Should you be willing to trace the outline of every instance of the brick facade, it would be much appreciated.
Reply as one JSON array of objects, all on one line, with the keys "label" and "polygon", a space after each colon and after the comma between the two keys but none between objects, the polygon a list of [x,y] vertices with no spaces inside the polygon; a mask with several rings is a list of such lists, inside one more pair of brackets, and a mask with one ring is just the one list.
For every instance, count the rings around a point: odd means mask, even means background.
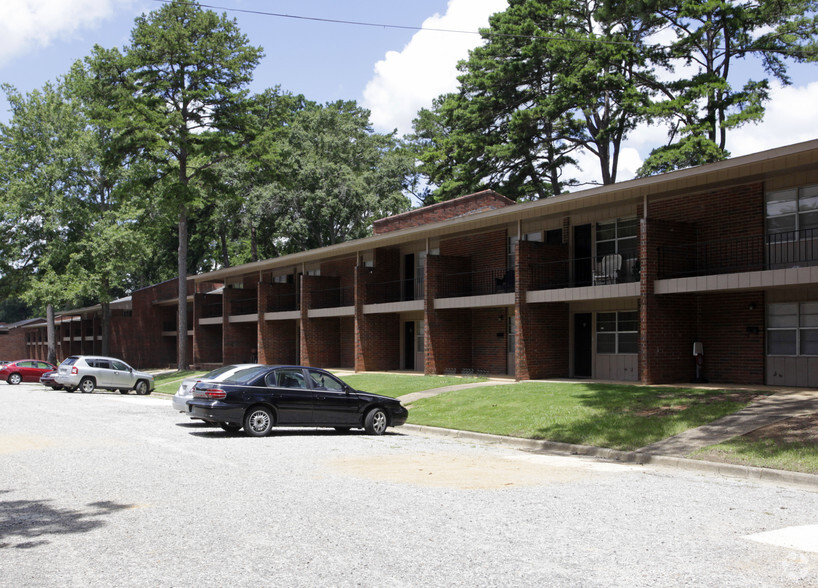
[{"label": "brick facade", "polygon": [[481,192],[446,201],[382,219],[374,221],[373,226],[376,235],[461,217],[513,205],[513,201],[491,190]]}]

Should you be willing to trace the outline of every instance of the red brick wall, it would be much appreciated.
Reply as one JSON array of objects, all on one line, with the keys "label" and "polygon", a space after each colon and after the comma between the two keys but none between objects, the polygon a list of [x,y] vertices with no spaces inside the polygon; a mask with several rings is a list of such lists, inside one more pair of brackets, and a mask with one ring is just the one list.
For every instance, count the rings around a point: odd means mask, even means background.
[{"label": "red brick wall", "polygon": [[235,289],[226,287],[223,291],[223,301],[224,307],[222,331],[222,356],[221,360],[224,364],[247,363],[253,361],[257,358],[258,322],[246,322],[234,323],[229,321],[229,317],[245,311],[246,299],[258,300],[258,293],[256,289],[250,288]]},{"label": "red brick wall", "polygon": [[0,359],[11,361],[28,358],[29,348],[26,344],[26,333],[30,330],[19,328],[12,328],[6,333],[0,333]]},{"label": "red brick wall", "polygon": [[472,310],[471,322],[472,326],[471,339],[471,364],[467,366],[477,370],[485,370],[492,374],[506,374],[508,370],[507,339],[507,314],[505,308],[482,308]]},{"label": "red brick wall", "polygon": [[696,316],[696,299],[694,295],[667,295],[661,296],[651,295],[643,298],[640,306],[642,330],[640,346],[641,382],[649,384],[654,384],[692,381],[695,376],[695,366],[692,355],[693,343],[699,337]]},{"label": "red brick wall", "polygon": [[[765,347],[764,334],[764,315],[765,303],[764,292],[753,292],[720,293],[702,295],[698,298],[699,312],[700,334],[704,349],[704,364],[702,370],[703,377],[712,382],[758,385],[764,384]],[[692,353],[692,346],[688,353]]]},{"label": "red brick wall", "polygon": [[356,351],[355,364],[355,371],[383,371],[400,369],[400,316],[396,313],[385,313],[381,314],[369,314],[360,316],[358,322],[358,343]]},{"label": "red brick wall", "polygon": [[466,215],[505,207],[515,203],[511,200],[490,190],[480,192],[417,209],[397,215],[374,221],[373,225],[375,235],[455,218]]},{"label": "red brick wall", "polygon": [[491,232],[464,236],[440,241],[440,256],[464,257],[471,258],[471,269],[505,269],[507,262],[507,239],[505,229]]}]

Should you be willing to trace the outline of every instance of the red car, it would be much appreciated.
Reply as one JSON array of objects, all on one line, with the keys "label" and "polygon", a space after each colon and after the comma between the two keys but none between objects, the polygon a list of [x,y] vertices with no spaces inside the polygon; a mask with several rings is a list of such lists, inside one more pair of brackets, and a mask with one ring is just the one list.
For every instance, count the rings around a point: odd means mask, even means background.
[{"label": "red car", "polygon": [[46,372],[57,370],[56,366],[44,361],[38,360],[27,359],[13,362],[0,366],[0,379],[5,380],[8,384],[15,385],[24,382],[39,382],[41,376]]}]

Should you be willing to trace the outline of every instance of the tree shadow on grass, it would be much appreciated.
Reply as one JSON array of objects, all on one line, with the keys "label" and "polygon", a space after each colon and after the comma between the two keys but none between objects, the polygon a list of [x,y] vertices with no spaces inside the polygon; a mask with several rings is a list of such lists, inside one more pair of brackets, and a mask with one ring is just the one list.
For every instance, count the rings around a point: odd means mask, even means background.
[{"label": "tree shadow on grass", "polygon": [[0,500],[0,549],[6,548],[29,549],[48,544],[50,536],[67,534],[86,533],[105,525],[104,516],[133,507],[108,501],[89,503],[85,509],[71,509],[55,507],[45,500]]},{"label": "tree shadow on grass", "polygon": [[751,391],[713,390],[642,386],[629,386],[598,384],[585,384],[580,391],[576,388],[573,394],[579,404],[591,410],[588,417],[568,420],[537,429],[534,435],[538,438],[569,443],[592,445],[624,450],[632,450],[674,435],[682,431],[707,424],[719,418],[735,412],[762,393]]}]

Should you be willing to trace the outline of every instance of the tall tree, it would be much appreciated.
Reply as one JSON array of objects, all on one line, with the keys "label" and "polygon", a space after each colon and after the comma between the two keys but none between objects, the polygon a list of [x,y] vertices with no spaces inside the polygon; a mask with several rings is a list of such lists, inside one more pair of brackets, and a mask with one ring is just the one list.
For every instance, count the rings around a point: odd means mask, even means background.
[{"label": "tall tree", "polygon": [[187,330],[188,220],[191,209],[201,201],[201,185],[198,181],[207,169],[228,158],[245,138],[247,107],[247,88],[252,78],[252,73],[262,56],[261,49],[250,45],[234,20],[202,8],[196,1],[173,0],[157,10],[137,18],[131,37],[131,44],[121,51],[96,48],[88,64],[111,85],[111,106],[118,115],[115,125],[119,132],[117,139],[127,145],[137,157],[152,160],[160,171],[159,181],[154,187],[158,206],[176,218],[178,235],[178,284],[177,365],[180,370],[187,367]]},{"label": "tall tree", "polygon": [[[655,49],[662,51],[667,63],[681,71],[681,76],[668,72],[667,80],[658,87],[662,99],[654,102],[650,114],[654,119],[665,121],[669,127],[668,142],[651,153],[639,171],[639,175],[648,175],[728,158],[727,139],[730,129],[762,121],[769,96],[771,78],[789,85],[788,62],[808,62],[818,60],[818,3],[814,0],[756,0],[745,2],[730,0],[684,0],[678,1],[656,0],[634,3],[629,0],[610,0],[610,10],[631,10],[635,6],[645,14],[661,19],[663,27],[672,34],[672,40],[664,46],[655,45]],[[750,80],[736,62],[747,58],[759,59],[768,77]],[[658,38],[666,40],[667,34]]]},{"label": "tall tree", "polygon": [[491,17],[490,27],[482,32],[486,44],[472,51],[467,61],[460,63],[460,92],[438,99],[433,111],[422,111],[416,122],[416,137],[423,145],[421,160],[433,182],[440,186],[440,197],[447,198],[463,193],[461,188],[492,187],[519,199],[541,198],[557,194],[576,181],[565,177],[565,168],[574,162],[578,150],[589,151],[599,160],[601,183],[615,182],[622,141],[638,122],[649,97],[652,80],[644,39],[655,31],[655,21],[643,15],[636,17],[627,12],[612,12],[596,0],[510,0],[508,9]]},{"label": "tall tree", "polygon": [[370,234],[372,220],[407,210],[410,204],[403,192],[407,176],[411,173],[415,160],[393,135],[373,133],[369,119],[369,111],[360,107],[355,102],[340,101],[322,106],[311,103],[297,113],[285,132],[274,136],[271,147],[261,159],[272,171],[275,167],[275,180],[265,186],[257,186],[251,203],[262,222],[275,228],[275,234],[271,236],[279,253],[289,253],[332,245],[346,240],[364,237]]}]

